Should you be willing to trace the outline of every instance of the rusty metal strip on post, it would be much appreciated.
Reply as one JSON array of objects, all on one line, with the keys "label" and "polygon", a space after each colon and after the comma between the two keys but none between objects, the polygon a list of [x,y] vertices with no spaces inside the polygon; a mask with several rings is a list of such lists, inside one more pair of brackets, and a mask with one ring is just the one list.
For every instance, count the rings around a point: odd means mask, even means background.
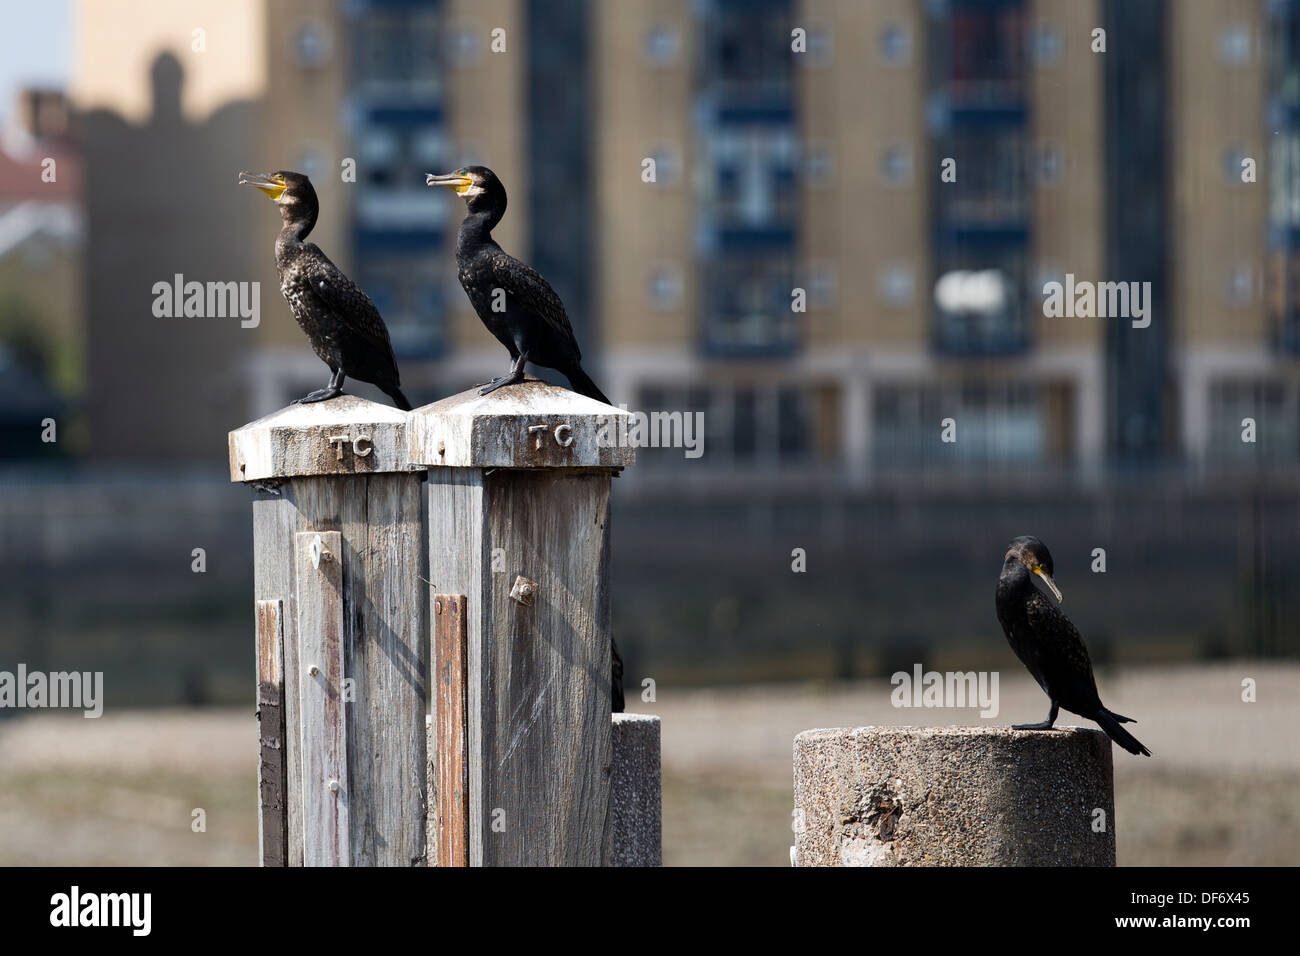
[{"label": "rusty metal strip on post", "polygon": [[436,685],[437,781],[438,842],[437,857],[440,866],[468,866],[469,826],[467,731],[467,595],[437,594],[434,598],[434,669]]},{"label": "rusty metal strip on post", "polygon": [[285,736],[282,604],[280,600],[256,601],[257,697],[260,754],[259,771],[259,852],[261,866],[282,867],[287,865],[288,824],[287,819],[287,773]]},{"label": "rusty metal strip on post", "polygon": [[345,705],[343,699],[343,624],[342,539],[339,532],[302,532],[295,534],[295,564],[297,587],[300,740],[302,777],[304,866],[344,866],[349,865],[348,790]]}]

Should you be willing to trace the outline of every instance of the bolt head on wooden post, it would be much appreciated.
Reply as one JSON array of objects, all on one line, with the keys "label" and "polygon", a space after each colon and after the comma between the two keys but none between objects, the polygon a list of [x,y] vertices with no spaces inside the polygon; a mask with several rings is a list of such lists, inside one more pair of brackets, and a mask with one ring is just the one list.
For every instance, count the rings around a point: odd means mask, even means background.
[{"label": "bolt head on wooden post", "polygon": [[268,865],[411,865],[424,859],[427,675],[427,586],[424,582],[421,471],[408,465],[405,412],[350,395],[325,402],[290,406],[229,433],[230,476],[257,489],[254,505],[255,579],[262,745],[261,800],[262,861]]},{"label": "bolt head on wooden post", "polygon": [[[428,468],[429,579],[437,593],[466,595],[465,738],[468,791],[468,861],[470,865],[601,865],[609,820],[612,737],[610,710],[609,498],[612,475],[635,462],[635,450],[621,441],[629,413],[562,388],[531,380],[482,395],[475,388],[411,412],[407,436],[411,463]],[[434,729],[439,748],[457,736],[450,728]]]}]

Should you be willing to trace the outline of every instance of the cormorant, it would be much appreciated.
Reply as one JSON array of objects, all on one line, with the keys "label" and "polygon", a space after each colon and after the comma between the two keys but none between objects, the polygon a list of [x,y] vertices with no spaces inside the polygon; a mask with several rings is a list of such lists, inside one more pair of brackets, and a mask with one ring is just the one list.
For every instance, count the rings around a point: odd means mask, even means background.
[{"label": "cormorant", "polygon": [[1052,557],[1043,542],[1032,536],[1021,536],[1012,540],[1006,553],[996,590],[996,607],[998,619],[1013,650],[1051,700],[1048,718],[1039,724],[1013,725],[1013,729],[1026,730],[1052,729],[1060,707],[1098,723],[1112,740],[1131,753],[1150,756],[1150,751],[1120,725],[1133,719],[1108,711],[1100,701],[1088,652],[1078,631],[1071,621],[1034,587],[1032,577],[1036,575],[1042,579],[1060,604],[1063,598],[1052,577],[1054,567]]},{"label": "cormorant", "polygon": [[257,186],[280,207],[283,225],[275,244],[276,265],[281,284],[280,289],[301,329],[306,333],[316,354],[328,365],[333,374],[327,386],[298,399],[295,403],[313,403],[339,396],[346,376],[377,385],[402,411],[412,408],[400,389],[399,373],[386,326],[370,298],[333,264],[318,246],[305,240],[316,222],[320,204],[308,176],[287,170],[269,174],[240,172],[239,183]]},{"label": "cormorant", "polygon": [[610,401],[581,368],[581,353],[560,297],[537,271],[504,252],[491,236],[491,230],[502,220],[507,204],[506,190],[493,172],[484,166],[468,166],[446,175],[427,174],[426,185],[447,187],[466,200],[468,214],[459,228],[456,250],[459,280],[475,310],[487,329],[507,348],[513,361],[510,371],[481,388],[480,395],[523,380],[527,362],[557,370],[567,377],[574,391],[610,405]]},{"label": "cormorant", "polygon": [[622,713],[625,709],[625,703],[623,685],[623,663],[615,642],[611,637],[611,662],[612,666],[611,695],[611,712],[616,713]]}]

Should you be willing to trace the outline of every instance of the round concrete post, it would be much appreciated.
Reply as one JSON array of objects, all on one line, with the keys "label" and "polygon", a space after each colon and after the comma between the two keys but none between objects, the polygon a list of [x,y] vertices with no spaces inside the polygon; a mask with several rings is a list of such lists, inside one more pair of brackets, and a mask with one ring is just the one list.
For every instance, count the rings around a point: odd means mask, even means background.
[{"label": "round concrete post", "polygon": [[962,728],[866,727],[807,730],[794,739],[794,843],[791,862],[796,866],[1029,865],[1115,866],[1114,811],[1111,743],[1103,732],[1070,727],[1053,731],[1014,731],[1008,728]]}]

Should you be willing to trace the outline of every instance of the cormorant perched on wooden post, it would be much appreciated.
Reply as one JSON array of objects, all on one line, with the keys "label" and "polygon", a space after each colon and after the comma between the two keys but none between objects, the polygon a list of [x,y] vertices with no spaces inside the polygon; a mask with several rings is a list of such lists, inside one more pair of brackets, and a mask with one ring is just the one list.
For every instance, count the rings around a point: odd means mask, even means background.
[{"label": "cormorant perched on wooden post", "polygon": [[502,220],[507,204],[506,190],[493,172],[484,166],[468,166],[446,175],[427,174],[426,185],[447,187],[466,200],[468,214],[459,229],[456,251],[460,282],[475,310],[489,331],[507,348],[513,360],[510,372],[481,388],[481,395],[523,380],[527,362],[557,370],[567,377],[574,391],[607,404],[612,404],[581,367],[581,354],[563,304],[549,283],[535,270],[504,252],[491,236],[491,230]]},{"label": "cormorant perched on wooden post", "polygon": [[1063,598],[1052,577],[1054,567],[1052,557],[1043,542],[1032,536],[1021,536],[1012,540],[1006,553],[996,590],[997,615],[1011,648],[1050,698],[1051,706],[1048,718],[1039,724],[1013,725],[1013,729],[1028,730],[1052,729],[1060,707],[1098,723],[1111,739],[1130,753],[1150,756],[1150,751],[1120,725],[1133,719],[1110,712],[1101,704],[1087,650],[1077,629],[1032,583],[1034,574],[1042,579],[1060,604]]},{"label": "cormorant perched on wooden post", "polygon": [[280,207],[283,225],[274,247],[281,291],[298,323],[308,337],[316,354],[327,364],[333,373],[328,385],[296,401],[303,404],[324,401],[341,394],[345,376],[377,385],[402,411],[412,408],[400,389],[400,377],[386,326],[370,298],[333,264],[318,246],[305,240],[316,223],[320,203],[307,175],[283,170],[272,174],[240,173],[239,183],[257,186]]}]

